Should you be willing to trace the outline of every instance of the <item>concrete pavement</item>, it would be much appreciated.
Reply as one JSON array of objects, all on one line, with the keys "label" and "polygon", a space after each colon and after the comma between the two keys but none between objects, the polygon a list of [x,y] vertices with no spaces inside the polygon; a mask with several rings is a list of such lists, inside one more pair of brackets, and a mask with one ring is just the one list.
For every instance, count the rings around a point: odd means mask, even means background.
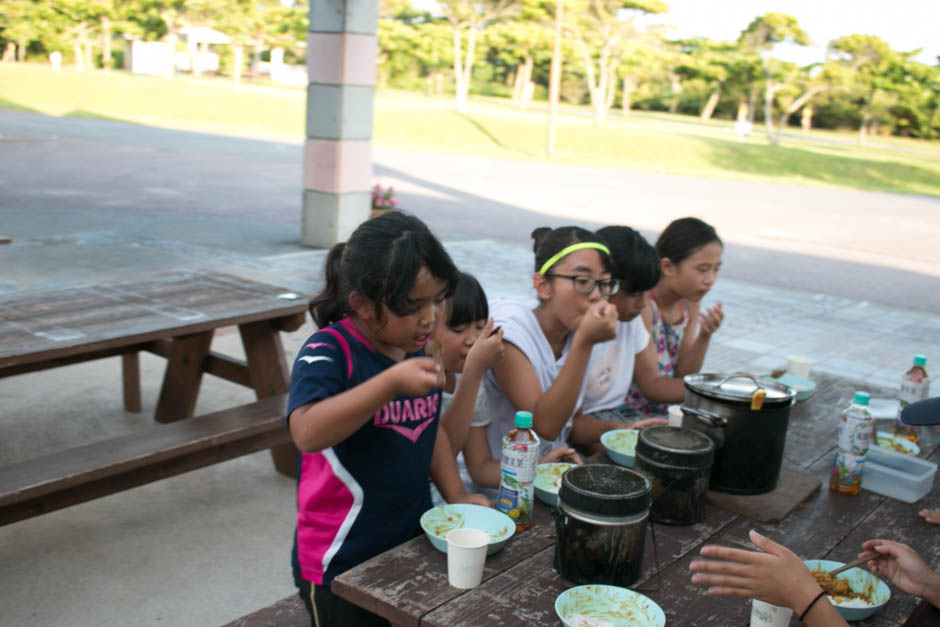
[{"label": "concrete pavement", "polygon": [[[0,111],[0,234],[13,236],[12,244],[0,246],[0,293],[130,277],[171,268],[222,270],[309,293],[319,288],[324,252],[298,246],[299,147],[150,129],[103,121],[54,119]],[[223,623],[292,593],[289,554],[294,511],[293,482],[275,474],[265,452],[0,528],[0,583],[3,625],[210,625]],[[817,369],[871,384],[894,386],[916,351],[928,354],[929,364],[940,360],[940,305],[934,269],[917,274],[881,265],[881,258],[842,259],[763,247],[763,239],[744,245],[731,236],[721,277],[707,301],[723,301],[727,317],[706,359],[706,369],[769,371],[795,352],[813,357]],[[459,267],[477,275],[491,298],[531,296],[532,257],[527,235],[533,226],[599,220],[632,223],[646,230],[666,224],[668,213],[651,213],[660,189],[664,198],[686,198],[713,213],[746,194],[771,195],[779,190],[721,181],[709,188],[699,180],[481,160],[378,150],[377,178],[398,181],[403,202],[438,231]],[[164,361],[144,354],[141,365],[144,412],[132,415],[121,410],[120,360],[110,359],[0,380],[0,465],[126,433],[151,423]],[[811,202],[818,212],[829,203],[876,208],[890,195],[789,188],[787,203]],[[203,413],[251,400],[251,391],[207,376],[196,409]],[[590,213],[612,201],[592,189],[618,192],[618,176],[638,187],[640,213]],[[923,223],[925,237],[938,228],[935,199],[913,198],[903,209]],[[234,329],[217,334],[213,348],[238,354],[240,341]],[[313,327],[284,335],[286,353],[293,356]],[[537,202],[553,197],[561,217],[537,213]],[[909,230],[883,234],[886,241],[901,243]],[[825,285],[831,273],[846,277],[837,289]],[[788,269],[809,277],[792,283]],[[842,231],[852,222],[843,215]],[[878,254],[892,256],[887,245]]]}]

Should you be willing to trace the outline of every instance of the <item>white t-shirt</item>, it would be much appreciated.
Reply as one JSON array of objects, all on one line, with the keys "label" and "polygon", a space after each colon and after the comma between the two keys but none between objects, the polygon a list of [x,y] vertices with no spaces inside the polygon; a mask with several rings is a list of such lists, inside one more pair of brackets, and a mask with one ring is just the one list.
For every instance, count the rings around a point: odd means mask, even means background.
[{"label": "white t-shirt", "polygon": [[[525,304],[502,300],[490,303],[490,314],[496,325],[502,325],[503,339],[518,348],[530,361],[543,391],[547,390],[557,377],[569,352],[573,334],[570,335],[560,357],[556,359],[553,351],[532,310],[538,305],[534,302]],[[490,370],[483,376],[491,422],[487,430],[487,437],[493,458],[501,460],[502,448],[502,439],[514,426],[515,411]],[[557,446],[565,445],[572,426],[573,411],[555,441],[542,441],[539,458]],[[583,382],[574,409],[580,408],[584,393]]]},{"label": "white t-shirt", "polygon": [[588,366],[582,412],[587,414],[603,410],[615,409],[623,403],[629,390],[633,378],[635,355],[645,349],[649,342],[650,336],[641,318],[638,316],[630,322],[617,322],[617,335],[613,340],[595,345],[592,350],[591,359]]}]

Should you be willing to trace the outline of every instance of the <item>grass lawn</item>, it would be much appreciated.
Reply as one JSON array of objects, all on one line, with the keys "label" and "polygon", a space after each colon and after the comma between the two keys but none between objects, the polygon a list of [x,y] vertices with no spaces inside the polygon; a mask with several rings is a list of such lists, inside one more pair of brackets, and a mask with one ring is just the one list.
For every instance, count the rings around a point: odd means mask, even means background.
[{"label": "grass lawn", "polygon": [[[612,111],[602,128],[593,126],[589,108],[565,105],[559,120],[555,161],[571,164],[732,179],[846,187],[895,192],[940,195],[940,143],[877,137],[864,147],[856,145],[854,134],[814,131],[806,136],[792,128],[780,147],[770,147],[760,125],[746,142],[737,142],[726,120],[703,122],[691,116],[636,111],[624,118],[619,110]],[[50,115],[100,117],[149,125],[300,142],[305,134],[305,89],[247,82],[235,87],[230,79],[178,77],[173,81],[118,72],[79,74],[68,69],[56,74],[43,65],[1,64],[0,69],[0,107],[30,110]],[[491,158],[543,160],[546,130],[545,103],[536,103],[526,112],[499,98],[473,98],[466,114],[457,114],[451,97],[429,97],[403,92],[379,92],[375,99],[374,142],[380,146],[463,154]]]}]

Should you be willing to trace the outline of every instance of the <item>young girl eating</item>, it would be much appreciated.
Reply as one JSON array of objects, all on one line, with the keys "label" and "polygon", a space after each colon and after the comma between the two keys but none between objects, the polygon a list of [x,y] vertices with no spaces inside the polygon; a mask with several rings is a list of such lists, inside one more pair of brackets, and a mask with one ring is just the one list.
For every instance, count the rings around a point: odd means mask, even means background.
[{"label": "young girl eating", "polygon": [[431,461],[453,459],[445,431],[437,428],[443,371],[424,351],[445,301],[457,286],[457,270],[440,243],[419,219],[400,212],[393,212],[361,223],[346,245],[337,244],[327,261],[326,289],[310,303],[319,331],[307,340],[294,363],[288,406],[289,430],[301,454],[297,493],[298,512],[293,561],[296,583],[316,625],[383,625],[386,621],[332,594],[329,587],[333,577],[380,553],[420,534],[419,517],[432,506],[427,482],[429,471],[447,501],[472,501],[451,467]]},{"label": "young girl eating", "polygon": [[[716,281],[721,264],[723,245],[714,228],[701,220],[689,217],[676,220],[669,224],[657,240],[656,250],[660,258],[662,277],[659,282],[649,293],[649,307],[642,312],[643,321],[649,331],[661,375],[679,378],[700,371],[713,333],[720,327],[724,315],[721,302],[705,311],[701,311],[701,301]],[[624,406],[627,415],[662,416],[668,411],[666,405],[649,401],[634,382]]]}]

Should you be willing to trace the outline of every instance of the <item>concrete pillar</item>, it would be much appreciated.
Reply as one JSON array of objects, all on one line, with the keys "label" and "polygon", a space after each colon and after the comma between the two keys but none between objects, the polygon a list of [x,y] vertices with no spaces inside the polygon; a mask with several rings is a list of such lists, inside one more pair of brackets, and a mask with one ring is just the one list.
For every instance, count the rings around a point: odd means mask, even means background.
[{"label": "concrete pillar", "polygon": [[339,241],[346,241],[356,226],[369,217],[372,170],[372,152],[373,102],[378,48],[376,34],[378,14],[378,0],[310,0],[307,56],[308,86],[307,97],[306,140],[304,150],[301,243],[313,247],[328,247]]}]

